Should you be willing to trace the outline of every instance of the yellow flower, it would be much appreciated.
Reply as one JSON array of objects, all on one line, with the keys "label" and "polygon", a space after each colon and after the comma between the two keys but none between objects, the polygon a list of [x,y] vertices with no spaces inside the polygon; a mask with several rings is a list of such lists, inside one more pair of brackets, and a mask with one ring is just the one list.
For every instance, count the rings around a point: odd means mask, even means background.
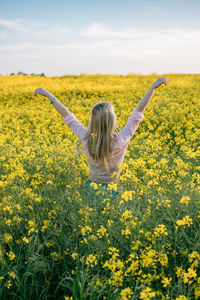
[{"label": "yellow flower", "polygon": [[28,238],[24,237],[22,237],[22,240],[26,243],[28,244],[30,242]]},{"label": "yellow flower", "polygon": [[91,182],[90,185],[91,186],[96,190],[98,189],[98,187],[97,183],[93,182]]},{"label": "yellow flower", "polygon": [[189,201],[191,200],[190,197],[186,196],[183,196],[180,201],[180,203],[184,203],[184,204],[188,205]]},{"label": "yellow flower", "polygon": [[192,223],[192,217],[191,219],[188,215],[186,216],[181,220],[177,220],[176,223],[178,226],[183,226],[188,225],[189,228]]},{"label": "yellow flower", "polygon": [[7,257],[8,256],[11,261],[15,259],[16,256],[15,255],[12,251],[8,252],[10,253],[6,252]]},{"label": "yellow flower", "polygon": [[98,255],[89,254],[87,258],[86,259],[86,265],[90,265],[92,267],[95,265],[93,264],[97,265],[97,258],[96,260],[97,256]]},{"label": "yellow flower", "polygon": [[156,295],[156,293],[152,291],[152,289],[148,287],[147,288],[143,290],[140,294],[140,299],[146,300],[150,300],[150,299],[155,297]]},{"label": "yellow flower", "polygon": [[188,298],[183,295],[179,295],[178,298],[177,296],[175,300],[188,300]]},{"label": "yellow flower", "polygon": [[75,253],[71,253],[73,254],[71,255],[74,260],[78,257],[78,253],[74,252]]},{"label": "yellow flower", "polygon": [[13,238],[12,235],[6,233],[5,235],[4,233],[4,241],[5,243],[9,243]]},{"label": "yellow flower", "polygon": [[178,278],[182,275],[184,274],[183,269],[182,267],[178,267],[177,265],[176,270],[177,268],[176,273],[176,274]]},{"label": "yellow flower", "polygon": [[14,280],[16,278],[16,274],[12,271],[10,272],[8,272],[9,276],[13,278]]},{"label": "yellow flower", "polygon": [[10,280],[8,280],[7,284],[7,288],[8,290],[11,286],[12,285]]},{"label": "yellow flower", "polygon": [[113,184],[108,184],[108,190],[110,190],[116,192],[117,192],[118,187],[116,183],[111,183]]},{"label": "yellow flower", "polygon": [[69,248],[65,250],[64,249],[64,253],[66,256],[69,252]]},{"label": "yellow flower", "polygon": [[48,246],[48,248],[56,244],[54,243],[56,242],[46,242],[45,244],[47,248]]},{"label": "yellow flower", "polygon": [[188,283],[191,284],[192,282],[192,278],[196,278],[197,274],[196,271],[191,268],[188,268],[188,272],[185,272],[183,276],[183,279],[184,283]]},{"label": "yellow flower", "polygon": [[160,234],[168,235],[167,230],[165,225],[161,224],[159,225],[154,229],[154,233],[155,237],[159,237]]},{"label": "yellow flower", "polygon": [[130,299],[133,294],[132,290],[128,287],[124,289],[120,292],[120,297],[117,299],[122,300],[126,300]]},{"label": "yellow flower", "polygon": [[130,210],[126,210],[122,215],[120,219],[120,220],[122,223],[126,221],[128,219],[132,218],[133,216],[132,211]]},{"label": "yellow flower", "polygon": [[161,281],[163,285],[163,287],[167,287],[171,282],[172,281],[172,277],[168,279],[167,277],[163,277],[162,281]]},{"label": "yellow flower", "polygon": [[131,191],[126,191],[122,194],[121,198],[125,200],[126,202],[130,200],[132,200],[132,198],[133,192]]},{"label": "yellow flower", "polygon": [[124,236],[129,237],[130,233],[131,235],[131,230],[130,232],[129,227],[126,226],[125,230],[122,230],[122,235],[126,235]]},{"label": "yellow flower", "polygon": [[51,255],[54,261],[58,261],[62,260],[62,256],[58,253],[57,252],[53,252],[49,255]]},{"label": "yellow flower", "polygon": [[100,240],[104,235],[108,236],[107,230],[102,224],[99,229],[97,231],[97,235],[99,238]]}]

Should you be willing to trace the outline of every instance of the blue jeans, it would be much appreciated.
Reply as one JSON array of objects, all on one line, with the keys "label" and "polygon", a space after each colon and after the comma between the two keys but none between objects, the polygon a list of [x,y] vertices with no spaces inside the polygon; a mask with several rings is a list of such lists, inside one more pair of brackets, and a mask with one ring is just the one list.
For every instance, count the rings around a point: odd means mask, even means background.
[{"label": "blue jeans", "polygon": [[[87,180],[83,189],[83,194],[89,201],[93,201],[95,200],[100,201],[104,199],[104,198],[108,198],[111,200],[117,196],[121,195],[120,194],[119,190],[119,186],[117,186],[117,191],[112,190],[108,190],[108,183],[101,183],[89,180]],[[96,189],[92,186],[89,184],[92,183],[92,182],[97,184],[98,188]]]}]

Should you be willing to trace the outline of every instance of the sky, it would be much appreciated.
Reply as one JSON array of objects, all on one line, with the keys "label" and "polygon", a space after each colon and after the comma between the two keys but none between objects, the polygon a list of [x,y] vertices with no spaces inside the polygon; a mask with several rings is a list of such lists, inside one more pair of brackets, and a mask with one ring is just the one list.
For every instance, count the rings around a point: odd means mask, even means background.
[{"label": "sky", "polygon": [[119,74],[126,75],[131,73],[148,75],[154,73],[160,74],[175,73],[200,73],[200,0],[194,0],[111,0],[34,0],[0,0],[0,75],[7,75],[21,71],[29,74],[33,73],[38,74],[43,73],[47,76],[55,76],[87,74]]}]

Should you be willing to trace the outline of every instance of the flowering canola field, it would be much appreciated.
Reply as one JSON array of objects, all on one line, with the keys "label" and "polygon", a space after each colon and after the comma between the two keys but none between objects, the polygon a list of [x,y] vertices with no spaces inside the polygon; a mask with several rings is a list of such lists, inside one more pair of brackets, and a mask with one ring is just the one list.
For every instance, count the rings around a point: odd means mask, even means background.
[{"label": "flowering canola field", "polygon": [[[145,94],[150,86],[159,76],[155,74],[147,75],[83,75],[76,76],[51,77],[25,76],[0,76],[0,209],[0,299],[117,299],[174,299],[179,300],[200,299],[200,146],[200,74],[165,74],[170,83],[155,90],[154,95],[144,113],[144,118],[131,140],[121,169],[120,184],[120,196],[110,200],[106,195],[102,196],[102,201],[90,201],[82,196],[82,190],[89,174],[88,164],[77,138],[64,122],[62,117],[44,96],[33,97],[34,89],[42,87],[54,94],[83,124],[87,129],[93,105],[98,102],[107,101],[114,105],[118,122],[117,130],[121,130],[126,123],[132,111]],[[115,185],[110,185],[110,189],[115,189]]]}]

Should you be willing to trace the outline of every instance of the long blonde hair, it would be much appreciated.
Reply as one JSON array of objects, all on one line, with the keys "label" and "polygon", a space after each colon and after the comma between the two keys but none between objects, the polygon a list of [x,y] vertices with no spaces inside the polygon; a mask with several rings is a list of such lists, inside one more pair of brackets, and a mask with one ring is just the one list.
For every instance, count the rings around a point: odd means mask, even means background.
[{"label": "long blonde hair", "polygon": [[116,139],[112,132],[116,129],[117,122],[116,121],[116,116],[114,108],[112,104],[108,102],[104,101],[105,102],[100,102],[95,104],[92,110],[91,119],[89,123],[88,130],[83,140],[87,139],[87,145],[88,151],[92,158],[97,161],[101,161],[108,172],[109,172],[108,163],[112,165],[111,156],[110,157],[111,147],[111,143],[116,141]]}]

